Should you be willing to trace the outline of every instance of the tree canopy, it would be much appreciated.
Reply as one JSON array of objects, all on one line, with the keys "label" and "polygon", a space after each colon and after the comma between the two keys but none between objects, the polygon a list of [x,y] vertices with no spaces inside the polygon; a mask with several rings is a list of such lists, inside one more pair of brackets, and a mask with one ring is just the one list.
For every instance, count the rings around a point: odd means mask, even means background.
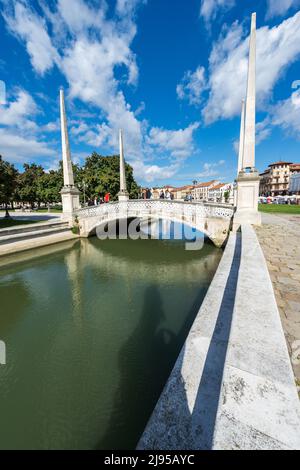
[{"label": "tree canopy", "polygon": [[[35,205],[54,203],[59,203],[61,200],[60,192],[63,186],[63,177],[62,162],[60,162],[58,169],[46,172],[42,166],[34,163],[26,163],[23,167],[23,171],[19,173],[11,164],[3,160],[0,155],[0,203],[7,205],[13,201],[29,204],[33,207]],[[102,156],[94,152],[85,161],[83,166],[77,165],[73,165],[75,185],[82,191],[84,185],[85,189],[87,199],[93,199],[96,197],[102,197],[109,191],[112,200],[116,200],[120,185],[119,164],[119,156]],[[134,179],[132,167],[126,162],[126,174],[127,190],[131,198],[137,198],[139,193],[139,187]],[[83,194],[81,194],[81,199],[83,202]]]},{"label": "tree canopy", "polygon": [[14,197],[17,184],[17,179],[18,173],[14,166],[8,162],[3,160],[0,154],[0,203],[5,205],[6,212],[6,216],[9,216],[8,211],[8,204],[12,202]]},{"label": "tree canopy", "polygon": [[[110,192],[112,200],[118,199],[116,198],[120,188],[119,159],[119,155],[109,156],[102,156],[93,151],[92,155],[87,158],[84,165],[81,170],[80,177],[83,179],[87,186],[87,195],[91,198],[104,195],[105,193]],[[127,190],[131,198],[137,198],[139,193],[139,187],[133,177],[133,168],[127,163],[125,164],[126,172],[126,178]]]}]

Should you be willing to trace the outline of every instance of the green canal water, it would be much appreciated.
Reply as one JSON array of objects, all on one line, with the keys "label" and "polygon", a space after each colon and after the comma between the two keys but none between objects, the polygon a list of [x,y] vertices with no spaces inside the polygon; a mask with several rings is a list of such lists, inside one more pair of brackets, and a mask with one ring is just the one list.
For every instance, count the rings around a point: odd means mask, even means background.
[{"label": "green canal water", "polygon": [[7,365],[0,365],[0,449],[134,449],[166,381],[219,263],[222,251],[207,243],[201,251],[185,251],[183,241],[141,240],[102,240],[94,239],[78,240],[13,256],[0,263],[0,340],[6,341]]}]

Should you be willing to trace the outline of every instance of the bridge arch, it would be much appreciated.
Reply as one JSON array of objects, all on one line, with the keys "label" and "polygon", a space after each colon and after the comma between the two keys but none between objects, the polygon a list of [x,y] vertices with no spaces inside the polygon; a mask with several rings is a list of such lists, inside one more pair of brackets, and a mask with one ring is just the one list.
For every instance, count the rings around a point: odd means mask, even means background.
[{"label": "bridge arch", "polygon": [[147,218],[156,220],[160,219],[187,225],[200,231],[206,235],[216,246],[221,247],[225,242],[228,236],[234,211],[232,206],[226,205],[207,204],[197,203],[188,203],[181,201],[153,200],[132,200],[112,203],[80,209],[76,213],[78,220],[81,237],[89,237],[94,233],[97,227],[117,220],[126,219],[143,219]]}]

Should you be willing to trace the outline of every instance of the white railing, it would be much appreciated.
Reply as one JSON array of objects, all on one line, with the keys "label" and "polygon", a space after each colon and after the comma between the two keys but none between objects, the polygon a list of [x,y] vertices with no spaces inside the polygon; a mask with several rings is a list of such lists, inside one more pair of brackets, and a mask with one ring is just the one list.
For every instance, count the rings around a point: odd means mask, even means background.
[{"label": "white railing", "polygon": [[98,217],[104,220],[105,218],[110,219],[120,216],[139,217],[153,215],[178,216],[197,217],[206,218],[213,217],[229,219],[233,218],[234,210],[233,206],[222,204],[194,202],[175,201],[167,200],[132,200],[102,204],[97,206],[91,206],[77,210],[74,214],[80,218]]}]

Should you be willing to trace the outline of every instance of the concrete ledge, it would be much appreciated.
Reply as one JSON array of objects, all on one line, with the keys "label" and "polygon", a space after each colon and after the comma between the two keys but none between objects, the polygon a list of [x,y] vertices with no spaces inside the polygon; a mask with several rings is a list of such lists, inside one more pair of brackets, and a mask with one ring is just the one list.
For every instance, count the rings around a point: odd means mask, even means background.
[{"label": "concrete ledge", "polygon": [[278,310],[265,259],[253,228],[245,224],[242,228],[242,253],[232,325],[226,359],[221,396],[216,421],[216,427],[214,435],[214,448],[219,449],[300,449],[300,407],[292,370]]},{"label": "concrete ledge", "polygon": [[242,233],[231,234],[217,271],[174,368],[137,447],[139,449],[175,450],[218,449],[300,449],[300,426],[299,403],[288,354],[271,283],[264,258],[253,229],[249,226],[242,226]]},{"label": "concrete ledge", "polygon": [[17,225],[5,228],[0,229],[0,238],[4,237],[8,235],[14,235],[16,234],[29,232],[36,231],[48,228],[54,228],[58,226],[67,226],[67,223],[63,222],[59,219],[55,220],[51,219],[53,220],[37,222],[31,224]]},{"label": "concrete ledge", "polygon": [[240,254],[240,235],[236,233],[231,233],[220,263],[197,316],[171,374],[137,447],[138,449],[177,450],[211,449],[212,445],[213,433],[222,380],[225,356],[230,325],[225,319],[232,316]]},{"label": "concrete ledge", "polygon": [[30,250],[36,248],[50,245],[70,240],[74,240],[79,238],[78,235],[74,235],[70,229],[68,231],[57,233],[51,235],[47,235],[39,238],[32,238],[20,241],[14,241],[16,242],[0,245],[0,257],[13,254],[24,251]]}]

